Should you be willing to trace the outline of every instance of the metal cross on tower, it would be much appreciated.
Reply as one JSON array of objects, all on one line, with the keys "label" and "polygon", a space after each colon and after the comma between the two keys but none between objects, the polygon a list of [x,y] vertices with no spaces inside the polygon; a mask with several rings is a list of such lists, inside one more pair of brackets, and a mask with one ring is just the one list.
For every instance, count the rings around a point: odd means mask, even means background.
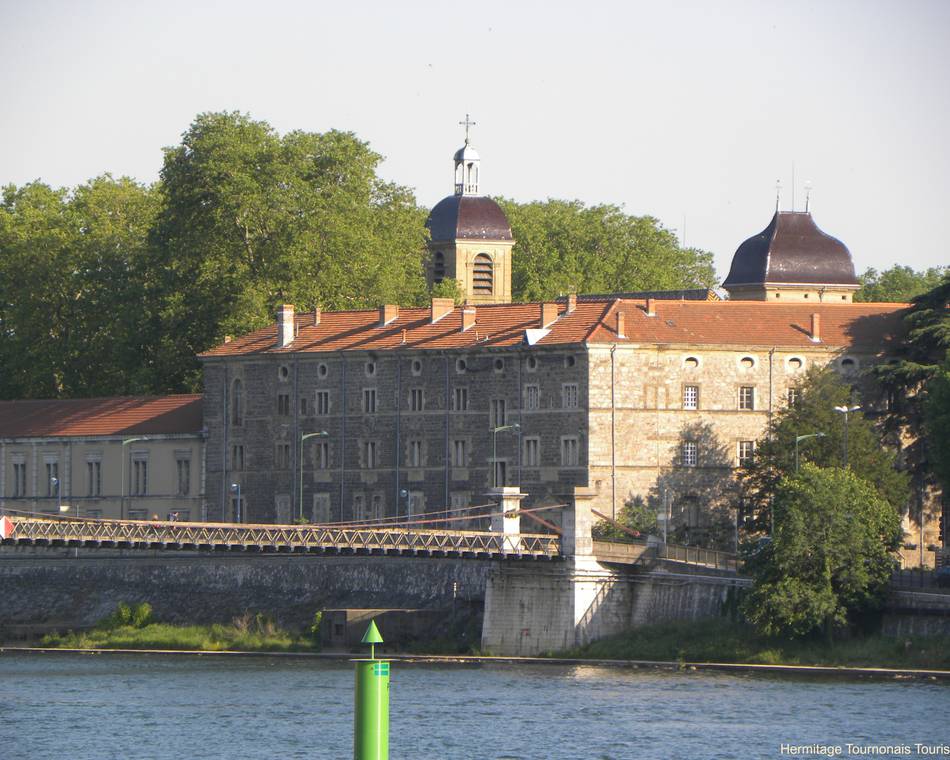
[{"label": "metal cross on tower", "polygon": [[465,144],[467,145],[469,142],[469,128],[476,125],[476,122],[470,120],[469,114],[467,113],[464,121],[460,121],[459,124],[465,127]]}]

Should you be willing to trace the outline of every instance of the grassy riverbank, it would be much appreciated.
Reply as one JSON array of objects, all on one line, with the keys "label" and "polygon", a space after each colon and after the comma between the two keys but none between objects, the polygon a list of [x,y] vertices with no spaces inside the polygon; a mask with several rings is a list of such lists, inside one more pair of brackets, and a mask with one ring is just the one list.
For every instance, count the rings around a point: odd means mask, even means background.
[{"label": "grassy riverbank", "polygon": [[267,616],[248,613],[236,618],[229,624],[193,625],[175,625],[151,621],[151,607],[143,605],[133,608],[121,604],[114,614],[92,629],[84,631],[49,634],[42,639],[42,646],[58,648],[99,649],[162,649],[169,650],[285,652],[318,650],[319,616],[314,621],[314,625],[306,635],[293,634],[280,628]]},{"label": "grassy riverbank", "polygon": [[919,638],[903,637],[894,638],[872,635],[828,643],[824,639],[790,640],[761,638],[748,626],[724,620],[649,626],[560,653],[556,656],[597,659],[621,659],[696,662],[722,662],[762,664],[811,665],[921,669],[950,669],[950,637]]}]

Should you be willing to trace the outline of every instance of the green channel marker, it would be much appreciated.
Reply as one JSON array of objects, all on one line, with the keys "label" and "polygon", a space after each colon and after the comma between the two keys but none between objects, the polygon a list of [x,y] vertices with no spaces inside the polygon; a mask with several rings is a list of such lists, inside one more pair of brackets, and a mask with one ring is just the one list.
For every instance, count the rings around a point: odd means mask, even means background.
[{"label": "green channel marker", "polygon": [[371,622],[361,642],[371,646],[371,659],[354,660],[355,667],[354,760],[388,760],[389,718],[390,662],[375,659],[375,644],[384,642],[374,621]]}]

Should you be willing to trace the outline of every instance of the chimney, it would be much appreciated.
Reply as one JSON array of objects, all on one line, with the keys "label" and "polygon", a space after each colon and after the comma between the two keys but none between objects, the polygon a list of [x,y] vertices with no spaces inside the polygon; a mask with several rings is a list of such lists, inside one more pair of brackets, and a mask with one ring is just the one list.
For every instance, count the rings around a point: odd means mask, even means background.
[{"label": "chimney", "polygon": [[625,316],[624,312],[618,309],[616,313],[616,332],[618,338],[626,338],[625,329]]},{"label": "chimney", "polygon": [[291,304],[283,304],[279,309],[277,315],[277,347],[285,347],[294,341],[295,331],[294,306]]},{"label": "chimney", "polygon": [[461,332],[464,332],[474,326],[476,321],[476,308],[473,306],[465,306],[462,310],[462,321]]},{"label": "chimney", "polygon": [[646,300],[646,316],[651,317],[656,317],[655,303],[655,299],[649,296]]},{"label": "chimney", "polygon": [[555,322],[558,316],[558,307],[556,303],[552,302],[545,302],[541,304],[540,311],[540,327],[543,329],[548,327]]},{"label": "chimney", "polygon": [[432,298],[430,315],[431,317],[431,323],[435,323],[445,316],[453,311],[455,306],[454,299],[450,298]]},{"label": "chimney", "polygon": [[233,339],[233,336],[229,335],[225,335],[224,338],[224,343],[227,344],[231,343]]},{"label": "chimney", "polygon": [[313,322],[313,326],[319,325],[321,320],[321,310],[319,306],[314,306],[312,313]]},{"label": "chimney", "polygon": [[821,342],[820,327],[820,314],[814,312],[811,316],[811,331],[810,336],[812,341],[817,343]]},{"label": "chimney", "polygon": [[403,345],[407,343],[407,331],[405,328],[401,330],[401,344],[404,344]]},{"label": "chimney", "polygon": [[576,309],[577,301],[577,297],[576,293],[568,294],[567,301],[567,305],[566,314],[572,314]]},{"label": "chimney", "polygon": [[397,319],[399,314],[399,306],[397,305],[386,304],[379,307],[380,322],[379,326],[384,326],[389,324]]}]

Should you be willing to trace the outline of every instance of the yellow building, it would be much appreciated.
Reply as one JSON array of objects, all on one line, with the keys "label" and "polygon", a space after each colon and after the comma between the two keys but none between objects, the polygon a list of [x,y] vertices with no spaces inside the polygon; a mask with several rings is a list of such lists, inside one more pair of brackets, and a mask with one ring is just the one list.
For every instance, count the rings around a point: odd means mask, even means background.
[{"label": "yellow building", "polygon": [[179,395],[159,397],[125,397],[93,399],[0,401],[0,510],[97,518],[147,519],[157,515],[162,519],[201,520],[204,516],[204,443],[201,395]]}]

